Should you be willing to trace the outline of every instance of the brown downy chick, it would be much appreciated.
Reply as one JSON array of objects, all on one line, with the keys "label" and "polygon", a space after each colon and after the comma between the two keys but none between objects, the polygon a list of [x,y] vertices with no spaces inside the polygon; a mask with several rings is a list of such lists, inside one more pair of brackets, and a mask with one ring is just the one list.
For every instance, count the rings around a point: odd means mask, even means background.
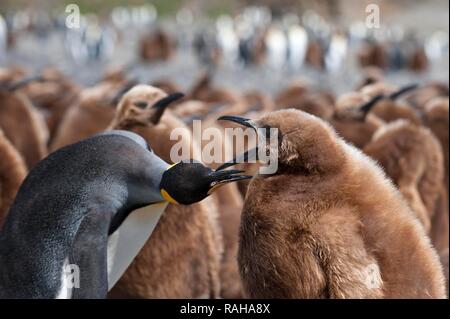
[{"label": "brown downy chick", "polygon": [[127,73],[131,67],[131,66],[112,65],[108,67],[107,67],[103,74],[103,75],[102,79],[98,82],[102,83],[104,82],[117,83],[121,84],[127,81]]},{"label": "brown downy chick", "polygon": [[4,135],[0,128],[0,202],[0,231],[1,229],[5,218],[10,206],[15,198],[15,197],[20,185],[24,179],[27,171],[23,159],[19,153]]},{"label": "brown downy chick", "polygon": [[172,81],[168,79],[158,79],[160,80],[153,81],[151,84],[151,85],[160,89],[168,94],[176,93],[181,91],[181,89],[177,84]]},{"label": "brown downy chick", "polygon": [[417,88],[415,85],[407,86],[399,89],[388,85],[386,85],[383,81],[363,87],[361,90],[361,94],[369,96],[371,98],[382,95],[386,97],[378,102],[374,107],[371,112],[387,123],[400,119],[404,119],[416,124],[421,124],[420,113],[406,102],[398,99]]},{"label": "brown downy chick", "polygon": [[425,85],[412,92],[406,98],[407,102],[422,113],[424,113],[426,104],[435,98],[440,97],[448,99],[449,93],[449,89],[448,84],[439,82],[432,82],[427,85]]},{"label": "brown downy chick", "polygon": [[130,87],[130,83],[120,84],[108,82],[100,83],[93,87],[85,89],[81,92],[79,101],[68,109],[63,118],[50,147],[50,151],[54,151],[64,146],[74,143],[105,130],[111,122],[114,117],[115,107],[120,98]]},{"label": "brown downy chick", "polygon": [[335,110],[333,116],[329,122],[344,139],[360,149],[370,142],[375,131],[386,123],[376,116],[370,113],[370,111],[381,97],[376,97],[370,100],[366,97],[359,93],[353,92],[340,96],[336,103]]},{"label": "brown downy chick", "polygon": [[243,101],[242,97],[234,91],[224,88],[214,87],[212,83],[212,76],[211,71],[207,71],[200,75],[200,76],[191,88],[190,92],[187,96],[186,100],[197,100],[210,103],[226,103],[233,104],[238,103]]},{"label": "brown downy chick", "polygon": [[334,97],[328,92],[310,92],[305,84],[301,81],[295,81],[289,85],[286,89],[279,93],[275,100],[276,109],[283,109],[294,108],[314,115],[326,120],[328,120],[332,117],[334,109]]},{"label": "brown downy chick", "polygon": [[352,146],[344,142],[328,124],[316,117],[297,110],[285,110],[272,113],[255,122],[239,118],[231,119],[247,126],[278,128],[278,171],[271,175],[259,175],[251,181],[245,201],[241,222],[239,260],[241,274],[246,293],[252,298],[445,298],[444,276],[439,259],[424,230],[397,189],[371,159]]},{"label": "brown downy chick", "polygon": [[320,69],[324,69],[325,67],[325,54],[323,49],[319,42],[315,40],[310,40],[309,43],[307,50],[305,59],[307,63],[316,68]]},{"label": "brown downy chick", "polygon": [[67,77],[58,70],[51,68],[41,70],[40,75],[43,81],[37,81],[29,84],[21,90],[32,102],[44,116],[50,135],[49,142],[50,144],[62,119],[65,113],[70,106],[76,103],[79,97],[80,88]]},{"label": "brown downy chick", "polygon": [[23,94],[16,91],[25,85],[27,85],[32,78],[10,83],[6,85],[0,85],[0,127],[3,131],[5,135],[22,155],[29,170],[43,158],[47,155],[47,143],[49,135],[47,127],[43,118],[39,112],[35,109],[28,98]]},{"label": "brown downy chick", "polygon": [[439,142],[432,132],[422,126],[418,126],[403,120],[398,120],[383,127],[375,133],[372,141],[364,148],[364,152],[375,160],[383,167],[385,172],[397,186],[409,204],[412,210],[423,224],[426,231],[430,236],[434,245],[438,251],[448,248],[449,242],[449,231],[448,208],[439,206],[440,196],[446,196],[444,189],[444,169],[442,149]]},{"label": "brown downy chick", "polygon": [[253,113],[260,113],[260,114],[276,110],[275,109],[275,102],[270,97],[259,91],[254,90],[244,93],[244,97],[247,107],[244,114]]},{"label": "brown downy chick", "polygon": [[420,46],[413,51],[407,62],[408,64],[408,68],[416,72],[424,72],[429,66],[429,61],[426,53],[424,48]]},{"label": "brown downy chick", "polygon": [[377,67],[371,66],[366,68],[361,72],[363,73],[363,77],[361,81],[356,87],[358,91],[364,87],[368,85],[371,85],[382,81],[384,77],[383,75],[383,71]]},{"label": "brown downy chick", "polygon": [[[207,103],[202,101],[196,100],[187,100],[181,102],[174,107],[172,113],[179,118],[184,120],[187,124],[191,124],[192,120],[197,119],[204,119],[211,111],[214,107],[214,103]],[[219,107],[223,104],[215,104]]]},{"label": "brown downy chick", "polygon": [[6,84],[18,81],[23,78],[29,73],[28,70],[23,67],[19,66],[11,66],[13,67],[4,68],[0,68],[0,84]]},{"label": "brown downy chick", "polygon": [[[187,206],[170,203],[149,240],[123,276],[112,290],[110,296],[115,298],[119,297],[146,298],[218,298],[220,293],[220,281],[219,276],[222,245],[220,235],[221,231],[217,223],[217,209],[211,201],[204,201]],[[138,85],[125,94],[118,106],[115,117],[109,128],[130,130],[142,136],[151,146],[155,153],[167,162],[171,162],[170,155],[171,149],[177,141],[170,140],[172,129],[185,127],[181,121],[165,110],[169,103],[156,102],[165,100],[174,101],[180,97],[176,94],[167,97],[165,92],[157,88],[145,85]],[[184,145],[190,149],[196,147],[192,143],[188,128],[183,140]]]},{"label": "brown downy chick", "polygon": [[295,105],[299,99],[301,99],[308,90],[308,85],[306,81],[302,80],[293,80],[287,87],[277,94],[277,95],[274,99],[275,105],[281,108],[287,108],[291,105]]},{"label": "brown downy chick", "polygon": [[445,176],[445,180],[447,191],[447,196],[448,198],[449,180],[449,101],[448,97],[438,97],[431,100],[425,105],[424,110],[424,124],[433,132],[440,142],[442,147],[444,156]]},{"label": "brown downy chick", "polygon": [[144,35],[140,40],[139,47],[140,45],[140,56],[143,61],[151,62],[158,61],[165,61],[169,59],[173,56],[175,49],[176,44],[174,40],[169,34],[162,29],[158,28],[158,29]]},{"label": "brown downy chick", "polygon": [[361,66],[365,67],[374,66],[379,68],[384,69],[388,68],[389,64],[389,58],[387,54],[386,49],[384,45],[379,43],[368,43],[370,42],[364,44],[361,48],[358,53],[358,59]]}]

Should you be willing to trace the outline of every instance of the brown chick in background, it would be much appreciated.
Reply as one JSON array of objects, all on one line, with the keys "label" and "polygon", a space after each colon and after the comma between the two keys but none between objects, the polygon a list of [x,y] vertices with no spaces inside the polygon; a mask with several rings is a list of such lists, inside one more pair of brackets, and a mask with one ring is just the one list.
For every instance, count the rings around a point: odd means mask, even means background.
[{"label": "brown chick in background", "polygon": [[[217,208],[212,201],[203,201],[189,206],[169,204],[149,240],[125,273],[110,293],[110,297],[117,298],[129,297],[134,298],[216,298],[220,296],[220,261],[222,250],[221,231],[218,222]],[[189,131],[181,121],[165,110],[168,105],[156,106],[156,102],[167,96],[165,92],[157,88],[145,85],[137,85],[124,95],[117,109],[115,117],[110,126],[111,129],[123,129],[130,130],[142,136],[152,148],[154,152],[164,160],[170,163],[170,152],[176,141],[170,139],[171,132],[176,128],[185,128],[182,142],[189,149],[196,147],[192,142]]]},{"label": "brown chick in background", "polygon": [[28,169],[32,168],[42,159],[47,155],[47,143],[49,135],[47,127],[43,117],[34,107],[25,95],[16,91],[20,87],[12,83],[12,86],[0,87],[0,129],[2,129],[4,134],[10,141],[23,157]]},{"label": "brown chick in background", "polygon": [[0,231],[10,206],[15,198],[18,189],[25,177],[27,172],[25,164],[20,154],[8,140],[0,128],[0,203]]},{"label": "brown chick in background", "polygon": [[439,142],[429,129],[402,120],[398,120],[383,127],[375,133],[372,141],[364,148],[364,152],[379,163],[383,167],[385,172],[397,186],[409,204],[412,210],[420,220],[438,252],[449,248],[449,227],[448,208],[439,206],[440,201],[446,202],[446,195],[444,183],[444,167],[442,150]]}]

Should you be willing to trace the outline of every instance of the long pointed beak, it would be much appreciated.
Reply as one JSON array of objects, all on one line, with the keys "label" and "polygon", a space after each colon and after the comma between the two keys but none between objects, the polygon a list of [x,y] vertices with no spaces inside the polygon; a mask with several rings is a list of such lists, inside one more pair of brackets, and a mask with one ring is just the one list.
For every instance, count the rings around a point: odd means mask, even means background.
[{"label": "long pointed beak", "polygon": [[211,174],[212,180],[211,187],[208,192],[208,194],[210,194],[219,187],[229,183],[244,180],[251,179],[252,177],[253,176],[243,175],[240,174],[245,172],[241,170],[216,170]]},{"label": "long pointed beak", "polygon": [[216,171],[220,171],[232,166],[233,166],[239,163],[243,163],[248,162],[251,160],[258,160],[258,148],[256,147],[250,150],[238,155],[234,158],[231,160],[224,163],[216,169],[218,170]]},{"label": "long pointed beak", "polygon": [[[220,171],[231,166],[233,166],[239,163],[243,163],[248,162],[252,160],[258,160],[258,148],[257,146],[237,156],[231,160],[224,163],[216,169]],[[254,129],[258,135],[258,127],[256,123],[252,120],[236,116],[222,116],[217,119],[220,120],[224,120],[234,122],[247,127]]]},{"label": "long pointed beak", "polygon": [[395,100],[400,97],[406,93],[407,93],[418,88],[420,86],[417,84],[413,84],[411,85],[406,86],[402,88],[401,88],[397,91],[388,96],[389,99],[394,100]]},{"label": "long pointed beak", "polygon": [[159,100],[152,105],[152,108],[160,109],[163,108],[163,109],[167,107],[172,103],[184,97],[184,94],[179,92],[175,93],[173,93]]},{"label": "long pointed beak", "polygon": [[183,98],[185,94],[181,93],[177,92],[178,93],[173,93],[159,100],[152,105],[151,109],[157,110],[152,114],[150,120],[152,123],[156,124],[158,123],[167,107],[174,102]]},{"label": "long pointed beak", "polygon": [[364,116],[364,118],[371,109],[381,100],[385,98],[385,96],[381,94],[374,97],[370,100],[364,104],[359,107],[359,109],[363,112]]},{"label": "long pointed beak", "polygon": [[220,120],[221,120],[234,122],[247,127],[252,128],[257,131],[257,125],[252,120],[241,117],[235,116],[231,116],[225,115],[227,116],[222,116],[217,119]]}]

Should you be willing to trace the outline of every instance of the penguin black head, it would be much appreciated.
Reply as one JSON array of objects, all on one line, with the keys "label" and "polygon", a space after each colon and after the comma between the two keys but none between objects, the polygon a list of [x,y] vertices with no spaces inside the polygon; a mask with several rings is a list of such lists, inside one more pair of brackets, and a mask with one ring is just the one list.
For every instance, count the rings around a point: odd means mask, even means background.
[{"label": "penguin black head", "polygon": [[169,167],[163,174],[160,186],[160,190],[163,197],[169,202],[179,204],[188,205],[202,200],[208,196],[219,187],[231,182],[248,179],[252,176],[238,175],[244,171],[238,170],[219,170],[215,171],[199,162],[193,162],[183,161]]}]

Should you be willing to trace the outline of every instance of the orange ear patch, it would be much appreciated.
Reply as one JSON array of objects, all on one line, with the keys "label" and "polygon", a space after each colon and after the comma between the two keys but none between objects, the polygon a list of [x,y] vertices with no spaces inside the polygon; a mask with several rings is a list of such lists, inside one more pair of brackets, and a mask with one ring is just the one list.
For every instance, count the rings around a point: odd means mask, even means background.
[{"label": "orange ear patch", "polygon": [[160,191],[162,195],[165,200],[171,203],[178,204],[180,204],[177,201],[172,198],[166,190],[162,189]]}]

